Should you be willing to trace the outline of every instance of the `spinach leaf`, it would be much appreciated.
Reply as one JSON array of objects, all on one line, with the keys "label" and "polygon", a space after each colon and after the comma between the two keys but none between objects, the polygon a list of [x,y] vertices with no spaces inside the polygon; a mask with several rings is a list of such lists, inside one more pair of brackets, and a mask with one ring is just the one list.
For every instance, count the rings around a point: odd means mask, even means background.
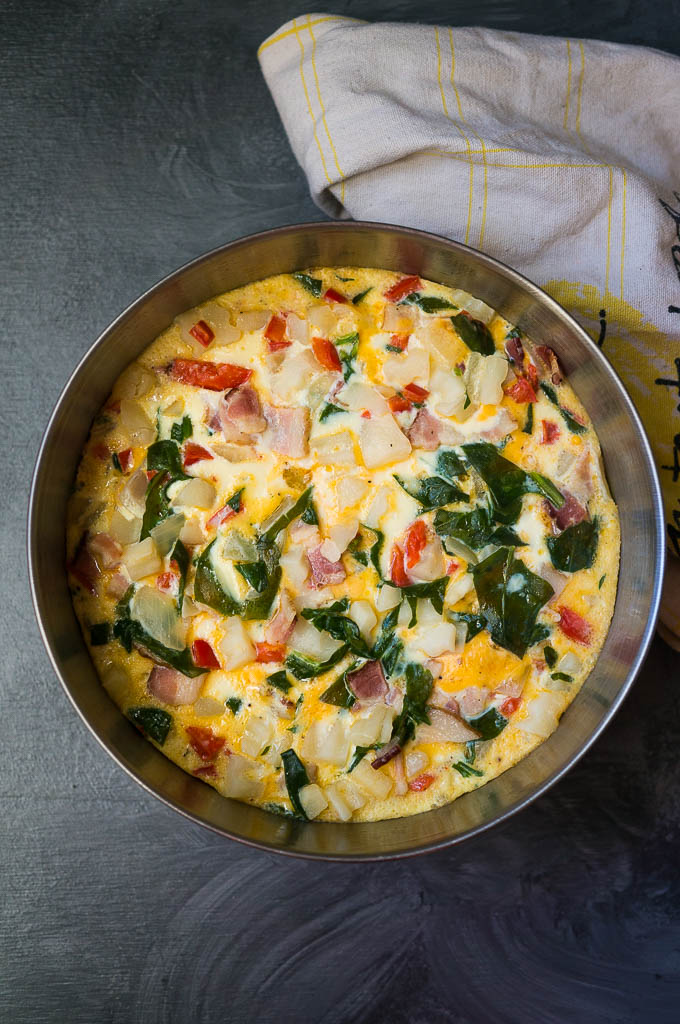
[{"label": "spinach leaf", "polygon": [[464,755],[465,761],[469,764],[474,764],[476,757],[476,740],[466,741]]},{"label": "spinach leaf", "polygon": [[352,298],[352,304],[356,305],[360,304],[367,294],[372,290],[372,286],[370,286]]},{"label": "spinach leaf", "polygon": [[177,599],[177,605],[179,613],[181,616],[187,576],[190,560],[189,552],[179,538],[175,543],[170,557],[171,563],[176,562],[179,572],[179,585]]},{"label": "spinach leaf", "polygon": [[177,670],[188,677],[195,677],[204,673],[205,669],[198,667],[194,664],[190,649],[177,650],[168,648],[146,632],[138,621],[130,617],[130,602],[135,588],[132,584],[116,607],[116,618],[111,632],[129,654],[135,645],[143,655],[160,664]]},{"label": "spinach leaf", "polygon": [[469,496],[457,487],[438,476],[426,478],[418,478],[410,487],[398,474],[393,474],[394,478],[401,488],[415,500],[420,503],[418,514],[429,511],[454,502],[469,501]]},{"label": "spinach leaf", "polygon": [[346,410],[337,405],[328,402],[324,404],[319,415],[319,422],[324,422],[333,415],[346,412]]},{"label": "spinach leaf", "polygon": [[204,550],[197,561],[194,583],[194,593],[196,600],[211,607],[227,616],[239,615],[243,619],[253,620],[266,618],[277,593],[282,573],[278,560],[279,552],[275,545],[268,543],[261,538],[258,546],[266,572],[266,580],[263,588],[258,597],[248,599],[241,603],[225,591],[218,577],[211,560],[211,552],[215,539]]},{"label": "spinach leaf", "polygon": [[281,753],[284,770],[285,780],[290,800],[297,815],[307,821],[307,818],[299,798],[299,792],[304,786],[309,785],[309,779],[305,767],[298,757],[294,750],[291,748]]},{"label": "spinach leaf", "polygon": [[403,642],[396,636],[395,629],[397,624],[400,605],[396,605],[383,619],[380,632],[375,644],[372,655],[375,660],[380,660],[386,677],[390,677],[395,674],[403,649]]},{"label": "spinach leaf", "polygon": [[267,569],[263,561],[259,561],[254,562],[234,563],[234,567],[243,577],[247,581],[251,588],[259,593],[263,592],[267,585],[268,579]]},{"label": "spinach leaf", "polygon": [[594,561],[598,544],[599,526],[598,518],[596,516],[592,521],[584,520],[565,529],[562,533],[555,537],[547,537],[547,544],[553,566],[560,571],[572,573],[592,566]]},{"label": "spinach leaf", "polygon": [[147,450],[147,469],[160,472],[169,471],[175,479],[190,479],[183,471],[179,447],[174,440],[161,440],[153,443]]},{"label": "spinach leaf", "polygon": [[551,403],[557,407],[569,430],[574,433],[578,434],[582,434],[586,432],[587,428],[584,424],[580,423],[570,412],[561,406],[553,386],[541,381],[540,386],[542,390]]},{"label": "spinach leaf", "polygon": [[357,667],[356,661],[346,669],[324,692],[319,698],[321,702],[343,708],[350,708],[355,703],[356,699],[349,687],[347,681],[348,673]]},{"label": "spinach leaf", "polygon": [[242,505],[242,496],[245,489],[242,487],[235,492],[227,501],[225,504],[236,513],[240,512]]},{"label": "spinach leaf", "polygon": [[600,578],[598,582],[598,589],[601,589],[606,577],[606,573],[605,572]]},{"label": "spinach leaf", "polygon": [[359,336],[356,331],[351,333],[337,338],[334,343],[337,349],[340,360],[343,365],[343,378],[347,382],[354,372],[354,361],[357,357],[359,344]]},{"label": "spinach leaf", "polygon": [[300,496],[291,508],[287,511],[281,514],[271,526],[261,535],[260,540],[267,542],[273,542],[279,533],[306,510],[312,499],[313,486],[309,486]]},{"label": "spinach leaf", "polygon": [[534,415],[533,406],[533,402],[528,404],[527,414],[524,426],[522,429],[524,433],[531,435],[533,432]]},{"label": "spinach leaf", "polygon": [[290,690],[292,685],[289,681],[285,670],[282,669],[266,677],[266,682],[285,693],[286,693]]},{"label": "spinach leaf", "polygon": [[555,665],[557,661],[558,657],[557,652],[549,645],[544,646],[544,656],[547,666],[552,669]]},{"label": "spinach leaf", "polygon": [[123,473],[118,453],[114,452],[112,455],[112,463],[114,467],[119,473]]},{"label": "spinach leaf", "polygon": [[482,777],[484,773],[474,768],[469,764],[462,761],[455,762],[450,766],[457,771],[463,778],[468,778],[472,776]]},{"label": "spinach leaf", "polygon": [[433,678],[431,673],[421,665],[416,663],[408,663],[405,674],[406,686],[402,711],[393,722],[392,741],[396,740],[402,748],[415,734],[415,729],[418,724],[429,724],[430,720],[428,716],[426,706],[431,694],[433,686]]},{"label": "spinach leaf", "polygon": [[346,645],[348,649],[358,656],[367,659],[371,657],[370,650],[362,636],[359,626],[350,618],[343,614],[349,608],[349,598],[343,598],[324,608],[306,608],[301,610],[302,617],[311,622],[316,629],[321,632],[327,632],[330,636]]},{"label": "spinach leaf", "polygon": [[489,740],[494,738],[499,735],[508,724],[508,720],[495,708],[489,708],[481,714],[474,718],[467,719],[469,726],[479,733],[482,740]]},{"label": "spinach leaf", "polygon": [[486,620],[481,615],[477,615],[472,613],[458,612],[452,611],[448,613],[451,620],[456,623],[463,622],[467,625],[467,631],[465,639],[466,644],[486,627]]},{"label": "spinach leaf", "polygon": [[523,469],[504,457],[493,445],[487,442],[474,442],[462,446],[467,459],[480,475],[488,487],[497,510],[496,519],[501,517],[497,514],[512,508],[513,512],[517,504],[525,493],[542,493],[560,508],[564,503],[564,498],[554,485],[539,473],[526,473]]},{"label": "spinach leaf", "polygon": [[465,312],[460,312],[450,318],[454,327],[462,340],[471,350],[486,356],[494,354],[496,350],[493,338],[487,326],[481,321],[475,319]]},{"label": "spinach leaf", "polygon": [[555,672],[551,674],[551,679],[559,681],[572,682],[573,678],[572,676],[563,672]]},{"label": "spinach leaf", "polygon": [[459,477],[467,474],[467,469],[460,457],[453,450],[440,450],[437,457],[436,466],[437,475],[451,481]]},{"label": "spinach leaf", "polygon": [[534,484],[536,489],[535,493],[541,493],[553,504],[555,508],[560,508],[564,504],[565,500],[562,494],[550,480],[538,472],[533,471],[528,474]]},{"label": "spinach leaf", "polygon": [[426,313],[434,313],[446,310],[459,308],[456,305],[442,298],[435,296],[424,296],[417,292],[413,292],[406,296],[400,303],[415,305],[421,310]]},{"label": "spinach leaf", "polygon": [[310,500],[305,510],[300,517],[303,522],[310,525],[319,525],[319,520],[314,503]]},{"label": "spinach leaf", "polygon": [[407,600],[411,613],[411,619],[409,623],[409,628],[415,627],[417,620],[417,600],[421,598],[430,600],[434,608],[439,614],[443,614],[443,605],[445,592],[450,578],[445,576],[433,581],[415,584],[400,588],[403,597]]},{"label": "spinach leaf", "polygon": [[235,715],[238,713],[243,703],[241,699],[237,697],[231,697],[225,700],[225,706]]},{"label": "spinach leaf", "polygon": [[102,646],[108,643],[111,638],[111,628],[108,622],[103,622],[90,625],[90,644],[93,646]]},{"label": "spinach leaf", "polygon": [[322,287],[322,281],[307,274],[302,272],[295,272],[291,276],[311,294],[318,299],[321,295]]},{"label": "spinach leaf", "polygon": [[348,774],[352,772],[368,752],[381,749],[381,744],[376,743],[368,746],[356,746],[351,761],[347,770]]},{"label": "spinach leaf", "polygon": [[550,584],[530,571],[524,563],[515,557],[511,548],[501,547],[477,565],[470,567],[480,607],[480,613],[494,642],[522,658],[530,644],[534,642],[533,636],[538,613],[554,592]]},{"label": "spinach leaf", "polygon": [[162,746],[167,738],[172,722],[172,715],[164,710],[152,707],[132,707],[127,709],[126,715],[139,729],[142,733]]},{"label": "spinach leaf", "polygon": [[382,579],[380,556],[384,540],[384,535],[382,531],[360,524],[359,530],[356,536],[349,544],[348,551],[361,565],[367,566],[371,564],[375,569],[380,579]]},{"label": "spinach leaf", "polygon": [[516,546],[524,546],[524,542],[511,527],[503,525],[496,527],[489,509],[480,505],[469,512],[456,512],[440,509],[436,512],[433,526],[436,532],[443,537],[453,537],[472,549],[477,550],[491,543],[499,545]]},{"label": "spinach leaf", "polygon": [[291,652],[286,658],[285,665],[295,678],[299,680],[305,680],[323,675],[342,660],[348,652],[348,648],[344,644],[324,662],[319,662],[295,651]]},{"label": "spinach leaf", "polygon": [[145,508],[140,535],[140,540],[144,540],[151,534],[151,530],[166,518],[173,514],[167,493],[167,489],[174,480],[169,472],[159,472],[148,482],[145,500]]},{"label": "spinach leaf", "polygon": [[546,640],[551,634],[551,628],[545,624],[541,623],[536,623],[529,639],[528,646],[531,647]]},{"label": "spinach leaf", "polygon": [[179,444],[193,435],[193,426],[190,416],[185,415],[181,421],[177,421],[172,424],[170,435],[172,440]]}]

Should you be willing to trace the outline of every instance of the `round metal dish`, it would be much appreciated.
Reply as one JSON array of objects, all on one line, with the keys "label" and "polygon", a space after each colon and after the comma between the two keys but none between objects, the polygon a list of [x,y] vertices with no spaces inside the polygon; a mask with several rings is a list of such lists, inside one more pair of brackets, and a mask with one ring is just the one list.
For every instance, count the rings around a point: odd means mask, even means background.
[{"label": "round metal dish", "polygon": [[[543,792],[577,761],[608,723],[627,692],[641,664],[654,629],[664,566],[664,528],[660,491],[650,448],[637,414],[618,377],[590,338],[554,300],[513,270],[468,247],[422,232],[375,223],[315,223],[281,228],[232,242],[187,264],[141,296],[109,326],[82,359],[64,389],[45,432],[32,483],[29,516],[29,565],[34,605],[46,648],[68,697],[94,736],[119,764],[148,791],[185,816],[224,835],[256,847],[292,855],[331,859],[379,859],[411,855],[462,841],[515,813]],[[406,818],[366,824],[303,823],[279,817],[220,796],[215,790],[182,771],[140,736],[109,699],[95,674],[72,607],[64,564],[66,504],[89,427],[118,375],[179,313],[216,294],[273,274],[314,266],[359,265],[398,270],[464,288],[495,308],[532,338],[547,341],[556,350],[600,437],[610,487],[620,510],[622,538],[620,578],[613,621],[598,663],[553,735],[516,766],[479,789],[442,808]]]}]

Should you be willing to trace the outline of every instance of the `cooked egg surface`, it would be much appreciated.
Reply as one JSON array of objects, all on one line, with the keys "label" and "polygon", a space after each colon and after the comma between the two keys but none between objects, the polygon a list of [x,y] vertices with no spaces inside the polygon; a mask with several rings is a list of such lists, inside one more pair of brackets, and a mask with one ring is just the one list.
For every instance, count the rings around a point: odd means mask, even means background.
[{"label": "cooked egg surface", "polygon": [[526,338],[484,303],[459,290],[376,268],[322,268],[264,280],[222,295],[180,316],[119,378],[85,445],[70,506],[67,557],[75,608],[102,684],[125,715],[174,762],[223,794],[278,813],[332,821],[365,821],[415,814],[448,802],[505,771],[549,736],[592,668],[608,630],[616,593],[620,541],[617,510],[607,489],[597,436],[549,347]]}]

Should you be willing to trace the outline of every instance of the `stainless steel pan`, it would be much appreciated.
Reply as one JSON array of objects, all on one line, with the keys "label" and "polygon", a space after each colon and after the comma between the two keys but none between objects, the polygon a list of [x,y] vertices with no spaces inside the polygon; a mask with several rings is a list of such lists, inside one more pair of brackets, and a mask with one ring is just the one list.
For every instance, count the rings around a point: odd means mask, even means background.
[{"label": "stainless steel pan", "polygon": [[[232,242],[187,264],[141,296],[107,328],[80,362],[61,395],[45,433],[33,478],[29,516],[29,562],[33,598],[42,636],[56,672],[73,705],[98,741],[134,779],[173,809],[223,835],[265,849],[292,855],[332,859],[377,859],[409,855],[462,841],[515,813],[548,788],[579,759],[606,726],[631,685],[646,652],[656,621],[664,561],[664,526],[659,485],[649,446],[636,412],[621,383],[595,344],[559,305],[518,273],[466,246],[414,230],[369,223],[310,224],[281,228]],[[311,266],[360,265],[404,271],[463,288],[490,304],[534,339],[549,343],[557,352],[600,437],[608,479],[621,516],[622,545],[619,587],[612,625],[598,663],[553,735],[513,769],[450,805],[408,818],[368,824],[305,823],[287,820],[222,797],[211,788],[180,770],[137,733],[106,695],[93,668],[71,605],[64,563],[66,505],[82,449],[92,421],[120,372],[181,312],[214,295],[270,275]]]}]

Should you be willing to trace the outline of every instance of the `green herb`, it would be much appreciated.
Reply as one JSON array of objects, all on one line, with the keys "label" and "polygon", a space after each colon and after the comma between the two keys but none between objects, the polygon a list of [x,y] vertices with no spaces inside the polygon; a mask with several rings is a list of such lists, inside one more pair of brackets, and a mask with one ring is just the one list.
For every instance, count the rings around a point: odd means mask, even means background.
[{"label": "green herb", "polygon": [[460,312],[450,318],[459,336],[469,349],[486,356],[494,354],[496,350],[493,338],[487,326],[481,321],[474,319],[466,312]]},{"label": "green herb", "polygon": [[394,478],[401,488],[415,500],[420,503],[419,514],[456,502],[469,501],[469,496],[453,484],[437,476],[425,478],[417,478],[413,485],[408,485],[398,474],[393,474]]},{"label": "green herb", "polygon": [[436,296],[424,296],[416,292],[412,292],[399,303],[415,305],[421,310],[426,313],[434,313],[452,309],[457,309],[458,307],[447,300]]},{"label": "green herb", "polygon": [[557,536],[547,538],[547,544],[553,566],[560,571],[572,573],[593,566],[598,544],[599,524],[596,516],[592,521],[584,520],[567,528]]},{"label": "green herb", "polygon": [[457,454],[450,450],[440,450],[437,455],[436,468],[437,475],[451,481],[459,477],[467,474],[467,470],[463,462]]},{"label": "green herb", "polygon": [[334,343],[337,349],[340,360],[344,367],[343,376],[346,382],[354,372],[354,361],[357,357],[359,344],[359,336],[357,332],[353,332],[335,339]]},{"label": "green herb", "polygon": [[490,491],[494,504],[494,518],[500,519],[511,510],[516,519],[520,509],[522,496],[527,493],[543,493],[558,508],[564,504],[564,498],[553,484],[540,474],[528,473],[501,455],[493,445],[487,442],[476,442],[462,446],[465,456],[483,479]]},{"label": "green herb", "polygon": [[529,403],[525,423],[523,428],[523,432],[530,435],[533,433],[534,413],[533,407],[533,403]]},{"label": "green herb", "polygon": [[123,473],[118,453],[114,452],[112,455],[112,462],[114,467],[118,472]]},{"label": "green herb", "polygon": [[385,345],[385,350],[391,352],[399,354],[403,354],[403,349],[397,346],[390,344]]},{"label": "green herb", "polygon": [[325,422],[330,417],[338,413],[345,413],[346,410],[337,405],[330,403],[325,403],[319,415],[319,422]]},{"label": "green herb", "polygon": [[598,585],[598,589],[601,589],[606,577],[606,574],[603,574],[599,580]]},{"label": "green herb", "polygon": [[511,527],[502,525],[497,527],[493,522],[491,513],[487,507],[479,506],[468,512],[456,512],[440,509],[436,512],[433,525],[438,535],[442,537],[453,537],[473,550],[478,550],[491,543],[509,546],[524,546],[524,542]]},{"label": "green herb", "polygon": [[193,426],[190,416],[185,415],[181,421],[177,421],[171,425],[170,438],[178,444],[181,444],[193,434]]},{"label": "green herb", "polygon": [[536,486],[536,493],[541,493],[552,503],[555,508],[560,508],[564,504],[565,500],[561,493],[551,481],[540,473],[531,471],[528,475]]},{"label": "green herb", "polygon": [[476,776],[480,777],[483,776],[483,772],[479,771],[463,761],[454,762],[451,767],[457,771],[463,778],[468,778],[472,776]]},{"label": "green herb", "polygon": [[281,514],[271,526],[260,536],[260,541],[270,542],[274,541],[278,534],[306,510],[312,499],[313,486],[309,486],[300,496],[289,510]]},{"label": "green herb", "polygon": [[295,272],[291,276],[311,294],[318,299],[321,295],[322,287],[322,281],[307,274],[302,272]]},{"label": "green herb", "polygon": [[383,619],[380,632],[373,649],[373,659],[381,661],[384,673],[388,677],[395,674],[403,649],[403,643],[396,635],[394,631],[397,624],[400,605],[396,605]]},{"label": "green herb", "polygon": [[296,679],[301,680],[315,678],[324,674],[341,661],[349,650],[344,644],[324,662],[317,661],[294,651],[287,656],[285,663],[288,669]]},{"label": "green herb", "polygon": [[266,587],[268,582],[268,574],[264,562],[260,561],[253,562],[235,563],[234,567],[252,588],[259,593],[262,593]]},{"label": "green herb", "polygon": [[550,627],[542,623],[537,623],[534,627],[530,636],[528,646],[531,647],[542,642],[550,637],[552,631]]},{"label": "green herb", "polygon": [[372,564],[381,580],[382,578],[380,556],[384,540],[384,535],[382,531],[360,524],[359,531],[348,547],[349,553],[362,565],[367,566]]},{"label": "green herb", "polygon": [[197,561],[194,583],[194,592],[196,600],[211,607],[227,616],[237,615],[244,619],[254,620],[266,618],[277,593],[282,573],[279,562],[279,552],[277,547],[261,538],[258,547],[266,573],[266,580],[263,588],[256,597],[240,602],[226,592],[214,568],[211,558],[211,550],[215,542],[211,542],[202,553]]},{"label": "green herb", "polygon": [[380,749],[381,745],[377,743],[369,746],[356,746],[352,759],[347,770],[348,774],[352,772],[368,752],[378,750]]},{"label": "green herb", "polygon": [[544,648],[544,656],[547,666],[552,669],[555,665],[557,661],[558,657],[557,653],[552,646],[546,645]]},{"label": "green herb", "polygon": [[356,280],[352,277],[344,277],[340,275],[336,272],[335,277],[339,280],[343,282],[348,282]]},{"label": "green herb", "polygon": [[345,597],[324,608],[306,608],[301,611],[302,617],[310,622],[319,632],[326,632],[333,638],[341,642],[353,653],[362,658],[370,659],[370,651],[362,635],[358,625],[350,618],[343,614],[349,608],[349,599]]},{"label": "green herb", "polygon": [[563,672],[556,672],[551,674],[551,679],[560,681],[571,682],[573,681],[573,677],[570,675]]},{"label": "green herb", "polygon": [[172,715],[164,710],[152,707],[132,707],[127,709],[126,715],[144,734],[162,746],[167,738],[172,722]]},{"label": "green herb", "polygon": [[489,708],[481,714],[474,718],[467,719],[469,726],[479,733],[482,740],[489,740],[498,736],[508,724],[508,720],[496,708]]},{"label": "green herb", "polygon": [[286,731],[289,731],[294,734],[298,732],[299,730],[299,724],[295,724],[289,727],[288,727]]},{"label": "green herb", "polygon": [[582,434],[587,431],[587,427],[581,423],[567,410],[561,406],[556,393],[553,387],[544,382],[540,382],[540,386],[542,390],[551,403],[557,407],[569,430],[574,433],[578,434]]},{"label": "green herb", "polygon": [[449,581],[448,575],[429,582],[414,584],[400,589],[403,597],[407,600],[411,613],[411,619],[409,623],[409,628],[415,627],[417,620],[417,599],[429,599],[437,613],[443,614],[444,595]]},{"label": "green herb", "polygon": [[533,636],[538,613],[555,591],[550,584],[530,571],[526,565],[515,557],[511,548],[501,547],[477,565],[470,567],[480,607],[480,612],[493,641],[521,658],[525,654],[527,647],[536,641]]},{"label": "green herb", "polygon": [[476,741],[474,740],[466,742],[465,747],[464,755],[465,761],[469,764],[474,764],[476,757]]},{"label": "green herb", "polygon": [[135,588],[132,584],[116,607],[116,617],[113,627],[113,635],[129,654],[134,646],[139,648],[141,653],[158,663],[177,670],[186,676],[193,677],[203,674],[205,670],[196,666],[193,661],[190,649],[177,650],[168,648],[145,631],[139,622],[130,616],[130,603]]},{"label": "green herb", "polygon": [[108,643],[111,638],[111,628],[109,623],[105,622],[90,625],[90,644],[93,646],[102,646]]},{"label": "green herb", "polygon": [[151,533],[155,526],[173,514],[167,493],[167,489],[174,481],[170,473],[164,472],[155,475],[149,482],[147,486],[145,501],[145,508],[140,535],[140,540],[146,539]]},{"label": "green herb", "polygon": [[242,505],[242,496],[245,488],[242,487],[235,492],[227,501],[225,505],[232,509],[236,513],[240,512]]},{"label": "green herb", "polygon": [[466,624],[467,628],[465,642],[467,643],[482,631],[486,626],[486,621],[483,616],[470,613],[452,611],[448,613],[451,620],[456,623],[461,622]]},{"label": "green herb", "polygon": [[463,408],[464,410],[468,408],[471,404],[471,402],[467,389],[466,390],[465,395],[465,399]]},{"label": "green herb", "polygon": [[290,748],[281,754],[284,770],[285,780],[290,800],[297,815],[307,821],[307,817],[299,798],[299,791],[310,783],[305,767],[298,757],[294,750]]},{"label": "green herb", "polygon": [[427,702],[430,698],[433,686],[433,678],[431,673],[421,665],[416,663],[408,663],[405,673],[406,685],[402,712],[393,722],[392,741],[396,740],[402,748],[415,734],[415,729],[418,724],[429,724],[430,720],[427,713]]},{"label": "green herb", "polygon": [[289,809],[281,805],[274,802],[267,802],[262,805],[262,809],[282,817],[293,819],[297,818],[296,814]]},{"label": "green herb", "polygon": [[266,682],[285,693],[287,693],[291,688],[291,684],[284,669],[282,669],[266,677]]},{"label": "green herb", "polygon": [[177,599],[177,606],[179,614],[181,615],[188,571],[190,562],[190,557],[188,551],[182,542],[178,539],[173,547],[170,558],[171,562],[175,562],[179,570],[179,583]]},{"label": "green herb", "polygon": [[355,703],[356,699],[349,687],[348,682],[348,673],[357,667],[356,663],[353,663],[329,686],[319,698],[321,702],[343,708],[350,708]]},{"label": "green herb", "polygon": [[168,471],[177,479],[189,479],[183,470],[179,448],[175,440],[161,440],[153,443],[147,450],[147,469],[160,472]]},{"label": "green herb", "polygon": [[305,510],[300,517],[303,522],[309,525],[319,525],[319,520],[314,503],[310,500]]},{"label": "green herb", "polygon": [[225,700],[225,706],[235,715],[238,713],[242,705],[242,700],[237,697],[231,697]]},{"label": "green herb", "polygon": [[359,305],[366,296],[372,289],[370,286],[352,298],[352,303],[355,305]]}]

